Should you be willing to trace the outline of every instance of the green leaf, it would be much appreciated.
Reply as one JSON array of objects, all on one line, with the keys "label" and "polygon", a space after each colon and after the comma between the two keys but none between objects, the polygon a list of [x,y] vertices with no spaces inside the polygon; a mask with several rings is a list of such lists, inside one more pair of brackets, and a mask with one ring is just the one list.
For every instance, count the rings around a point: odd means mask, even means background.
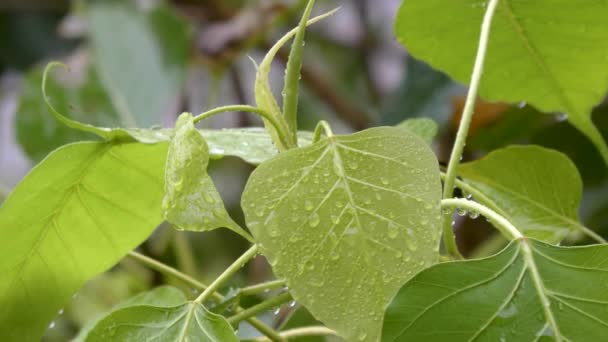
[{"label": "green leaf", "polygon": [[174,307],[136,306],[125,308],[117,311],[101,321],[91,332],[86,340],[87,342],[104,341],[170,341],[183,342],[190,341],[213,342],[219,341],[234,342],[238,340],[232,328],[224,317],[209,312],[201,304],[190,302],[183,305]]},{"label": "green leaf", "polygon": [[202,135],[195,129],[192,116],[185,112],[177,119],[175,136],[171,141],[168,151],[165,173],[165,195],[162,206],[164,218],[178,229],[193,231],[207,231],[222,227],[228,228],[249,240],[249,235],[236,223],[231,219],[224,206],[223,201],[207,171],[209,160],[209,154],[208,147]]},{"label": "green leaf", "polygon": [[162,123],[162,115],[170,110],[180,93],[184,80],[191,35],[189,26],[167,7],[157,7],[147,12],[138,11],[130,2],[116,1],[97,1],[89,4],[87,10],[89,28],[94,60],[102,82],[109,94],[122,122],[128,127],[148,127]]},{"label": "green leaf", "polygon": [[0,335],[6,341],[26,341],[39,339],[57,312],[87,280],[111,267],[129,251],[146,239],[162,220],[160,213],[166,145],[116,144],[87,142],[64,146],[52,153],[29,173],[0,207],[0,230],[5,239],[0,240],[0,303],[3,309],[0,313]]},{"label": "green leaf", "polygon": [[[62,124],[54,119],[54,114],[51,109],[45,105],[45,98],[41,97],[41,92],[40,88],[43,80],[43,68],[35,68],[28,72],[23,85],[16,117],[16,127],[18,139],[25,152],[35,161],[40,161],[51,151],[65,144],[77,141],[90,140],[95,136],[88,133],[73,129]],[[81,76],[74,73],[63,75],[72,77],[79,76],[83,78],[82,82],[69,81],[52,75],[47,75],[46,95],[54,104],[58,111],[69,113],[71,119],[101,126],[116,126],[120,124],[119,119],[114,113],[113,107],[98,79],[93,69],[89,67]]]},{"label": "green leaf", "polygon": [[418,274],[401,289],[387,310],[385,318],[382,341],[571,341],[604,341],[608,326],[608,291],[598,290],[598,285],[608,283],[608,245],[568,248],[556,247],[532,240],[520,240],[513,242],[499,254],[486,259],[444,263],[436,265]]},{"label": "green leaf", "polygon": [[103,319],[112,313],[120,309],[133,306],[148,305],[158,307],[171,307],[180,305],[188,301],[182,291],[172,286],[161,286],[148,291],[144,292],[132,297],[125,301],[117,305],[104,315],[99,316],[97,319],[90,320],[86,325],[82,327],[78,335],[70,342],[84,342],[86,339],[90,331]]},{"label": "green leaf", "polygon": [[[601,135],[590,119],[591,109],[603,99],[608,88],[608,69],[596,67],[605,64],[608,57],[608,22],[605,18],[608,2],[603,0],[590,3],[586,1],[552,0],[526,1],[503,0],[499,2],[492,24],[484,71],[480,87],[480,95],[490,101],[527,102],[546,112],[560,112],[568,114],[569,121],[590,138],[608,162],[608,148]],[[476,0],[412,0],[404,2],[398,13],[396,23],[396,36],[411,54],[446,72],[456,80],[465,83],[469,82],[480,34],[480,29],[487,3]]]},{"label": "green leaf", "polygon": [[438,126],[432,119],[426,118],[411,118],[403,121],[395,127],[404,128],[408,130],[421,138],[430,145],[437,134],[438,130]]},{"label": "green leaf", "polygon": [[560,242],[570,231],[580,229],[578,207],[582,194],[582,183],[575,165],[562,153],[536,146],[511,146],[491,153],[479,160],[459,165],[457,171],[459,176],[477,192],[482,194],[478,196],[474,194],[476,200],[485,204],[507,218],[526,235],[552,243]]},{"label": "green leaf", "polygon": [[285,279],[294,298],[305,306],[314,316],[348,340],[378,340],[384,309],[400,286],[418,270],[437,261],[440,230],[440,204],[441,190],[437,160],[428,145],[407,130],[389,127],[379,127],[346,136],[332,136],[307,147],[287,151],[260,165],[252,174],[243,193],[242,205],[248,226],[278,277]]}]

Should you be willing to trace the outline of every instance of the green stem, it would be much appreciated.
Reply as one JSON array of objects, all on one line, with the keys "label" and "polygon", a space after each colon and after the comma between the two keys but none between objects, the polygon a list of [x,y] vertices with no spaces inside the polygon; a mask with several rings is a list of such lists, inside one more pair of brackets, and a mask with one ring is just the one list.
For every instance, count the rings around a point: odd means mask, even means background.
[{"label": "green stem", "polygon": [[280,128],[282,127],[275,117],[263,109],[252,106],[246,105],[230,105],[226,106],[218,107],[200,114],[194,117],[193,121],[195,124],[203,120],[222,113],[229,112],[247,112],[255,114],[267,120],[275,129],[279,135],[279,139],[284,142],[287,141],[286,132]]},{"label": "green stem", "polygon": [[[443,198],[445,199],[453,197],[454,184],[456,175],[456,169],[460,161],[474,112],[475,104],[487,49],[491,24],[494,13],[498,4],[498,0],[490,0],[482,23],[480,39],[468,94],[453,148],[451,154],[447,170],[446,178],[444,184]],[[448,253],[456,257],[462,257],[457,246],[451,222],[451,214],[445,214],[443,222],[443,236],[444,244]]]},{"label": "green stem", "polygon": [[[287,330],[281,332],[280,336],[286,339],[298,337],[315,336],[339,336],[335,331],[323,326],[311,326],[309,327],[304,327]],[[256,342],[266,342],[269,340],[264,337],[256,339]]]},{"label": "green stem", "polygon": [[201,294],[194,302],[198,303],[202,303],[215,293],[223,284],[226,281],[233,275],[237,272],[251,259],[257,254],[258,249],[257,245],[254,245],[248,250],[231,265],[210,285]]},{"label": "green stem", "polygon": [[316,126],[313,134],[313,138],[312,143],[315,143],[319,141],[321,137],[322,132],[326,132],[325,133],[327,137],[331,137],[334,135],[332,130],[327,121],[323,120],[320,120]]},{"label": "green stem", "polygon": [[491,209],[474,201],[458,198],[459,199],[454,198],[452,199],[442,199],[441,204],[442,208],[461,208],[476,212],[484,216],[509,240],[514,240],[523,238],[523,236],[519,230],[508,221],[508,220]]},{"label": "green stem", "polygon": [[246,309],[227,319],[230,324],[235,324],[241,321],[254,316],[259,313],[267,311],[284,303],[288,302],[293,299],[290,293],[286,292],[277,296]]},{"label": "green stem", "polygon": [[285,286],[285,282],[282,280],[275,280],[243,288],[239,290],[239,294],[246,296],[250,296],[255,295],[266,290],[281,288]]}]

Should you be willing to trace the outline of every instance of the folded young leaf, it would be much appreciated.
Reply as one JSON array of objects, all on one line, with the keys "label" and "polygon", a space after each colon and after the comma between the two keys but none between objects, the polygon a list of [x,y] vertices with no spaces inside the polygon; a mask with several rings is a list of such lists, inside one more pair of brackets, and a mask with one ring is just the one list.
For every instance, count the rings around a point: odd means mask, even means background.
[{"label": "folded young leaf", "polygon": [[233,329],[223,316],[214,314],[206,310],[201,304],[190,302],[183,305],[174,307],[138,306],[129,307],[114,312],[99,322],[89,334],[86,340],[87,342],[126,341],[162,341],[185,342],[189,341],[212,342],[237,342],[238,340]]},{"label": "folded young leaf", "polygon": [[582,227],[579,221],[578,208],[582,194],[582,182],[574,164],[562,153],[537,146],[511,146],[491,153],[479,160],[459,165],[457,171],[458,175],[477,192],[482,193],[478,196],[474,196],[476,200],[490,207],[507,218],[527,236],[536,238],[551,243],[560,242],[569,233]]},{"label": "folded young leaf", "polygon": [[168,150],[165,174],[165,196],[162,204],[163,214],[166,220],[173,224],[177,229],[193,231],[207,231],[222,227],[228,228],[250,240],[249,235],[236,223],[231,219],[224,206],[223,201],[207,171],[209,160],[209,150],[204,138],[194,126],[193,119],[189,113],[184,113],[177,119],[175,135],[171,141]]},{"label": "folded young leaf", "polygon": [[146,145],[134,143],[122,144],[88,142],[68,145],[53,152],[25,177],[0,208],[0,230],[3,237],[0,241],[0,303],[0,334],[5,342],[38,340],[57,312],[87,280],[112,266],[131,250],[147,238],[162,221],[159,209],[161,205],[166,144]]},{"label": "folded young leaf", "polygon": [[410,131],[421,138],[430,145],[437,134],[438,130],[438,126],[432,119],[428,118],[411,118],[406,120],[405,120],[396,126],[396,127],[408,129]]},{"label": "folded young leaf", "polygon": [[[500,0],[492,24],[485,65],[480,87],[480,95],[490,101],[503,101],[515,103],[525,101],[547,112],[557,112],[566,113],[570,122],[590,138],[608,162],[608,147],[590,117],[592,108],[602,100],[608,87],[608,68],[596,67],[606,63],[608,46],[608,22],[605,17],[607,1],[536,0],[528,1]],[[480,34],[481,23],[486,9],[486,2],[477,0],[409,0],[404,2],[397,15],[395,28],[397,37],[410,53],[464,83],[469,82]]]},{"label": "folded young leaf", "polygon": [[437,160],[427,144],[407,130],[389,127],[379,127],[346,136],[331,136],[307,147],[287,151],[260,165],[252,174],[243,193],[242,205],[248,225],[277,275],[286,281],[294,298],[308,309],[314,316],[348,340],[378,341],[384,309],[400,286],[416,272],[437,261],[440,230],[440,206],[441,188]]},{"label": "folded young leaf", "polygon": [[167,307],[167,308],[180,305],[186,303],[187,299],[182,291],[172,286],[161,286],[139,294],[123,302],[118,304],[108,312],[90,321],[84,326],[81,329],[76,337],[70,342],[84,342],[86,339],[90,331],[103,319],[119,309],[135,306],[146,305],[158,307]]},{"label": "folded young leaf", "polygon": [[608,284],[608,245],[602,245],[570,248],[556,247],[533,240],[519,240],[513,242],[499,254],[485,259],[453,262],[438,264],[418,274],[401,289],[387,310],[385,318],[382,341],[532,341],[603,341],[608,331],[608,291],[597,291],[598,284]]}]

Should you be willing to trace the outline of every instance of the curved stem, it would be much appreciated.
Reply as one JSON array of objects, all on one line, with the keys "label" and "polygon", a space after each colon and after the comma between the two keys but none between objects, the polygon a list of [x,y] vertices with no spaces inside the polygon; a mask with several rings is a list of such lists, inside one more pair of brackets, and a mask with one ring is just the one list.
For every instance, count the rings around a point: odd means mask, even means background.
[{"label": "curved stem", "polygon": [[257,245],[254,245],[248,250],[231,265],[211,284],[201,294],[194,302],[198,303],[202,303],[216,292],[223,284],[227,280],[233,275],[241,269],[245,264],[257,254],[258,249]]},{"label": "curved stem", "polygon": [[[311,326],[309,327],[304,327],[287,330],[281,332],[280,336],[287,339],[289,338],[311,336],[339,336],[335,331],[323,326]],[[256,342],[265,342],[269,341],[267,338],[263,337],[257,339]]]},{"label": "curved stem", "polygon": [[204,112],[194,117],[193,121],[195,124],[203,120],[222,113],[229,112],[247,112],[251,113],[256,114],[262,118],[268,120],[278,133],[279,137],[281,141],[285,142],[287,138],[284,131],[281,127],[282,127],[275,117],[263,109],[252,106],[246,105],[229,105],[215,108],[211,110]]},{"label": "curved stem", "polygon": [[245,296],[249,296],[257,294],[264,291],[274,289],[281,288],[285,286],[285,281],[281,280],[275,280],[267,282],[246,287],[239,290],[239,294]]},{"label": "curved stem", "polygon": [[442,199],[441,204],[442,208],[464,208],[478,213],[484,216],[509,240],[521,239],[523,236],[520,231],[505,218],[486,206],[470,200],[452,198],[454,199]]},{"label": "curved stem", "polygon": [[331,137],[334,135],[328,122],[324,120],[320,120],[316,126],[313,135],[312,143],[315,143],[319,141],[321,137],[322,132],[326,132],[325,133],[327,137]]},{"label": "curved stem", "polygon": [[[454,182],[456,175],[456,169],[460,161],[474,112],[475,104],[487,49],[491,24],[494,13],[498,4],[498,0],[490,0],[482,23],[480,39],[468,94],[453,148],[451,154],[444,184],[443,198],[450,198],[453,196]],[[449,215],[444,215],[443,230],[443,236],[445,247],[450,254],[455,256],[462,257],[459,253]]]},{"label": "curved stem", "polygon": [[288,302],[293,299],[290,293],[286,292],[268,300],[262,302],[258,304],[244,310],[227,319],[229,323],[234,324],[246,319],[254,316],[259,313],[267,311],[284,303]]}]

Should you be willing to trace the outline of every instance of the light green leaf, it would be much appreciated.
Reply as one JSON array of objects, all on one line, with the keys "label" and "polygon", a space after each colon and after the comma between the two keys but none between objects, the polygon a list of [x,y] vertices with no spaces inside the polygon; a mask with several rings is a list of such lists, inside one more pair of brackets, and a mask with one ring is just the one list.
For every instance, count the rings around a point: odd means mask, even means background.
[{"label": "light green leaf", "polygon": [[379,127],[346,136],[332,136],[307,147],[287,151],[260,165],[252,174],[243,194],[242,205],[248,225],[277,276],[285,279],[294,298],[308,309],[314,316],[348,340],[376,341],[379,337],[384,309],[400,286],[416,272],[437,261],[440,230],[440,205],[441,189],[437,160],[427,144],[406,130],[389,127]]},{"label": "light green leaf", "polygon": [[232,328],[224,317],[209,312],[200,304],[191,302],[180,306],[170,308],[150,306],[135,306],[122,309],[115,312],[101,321],[91,332],[86,340],[87,342],[126,341],[167,341],[184,342],[189,341],[212,342],[237,342],[238,340]]},{"label": "light green leaf", "polygon": [[575,165],[562,153],[537,146],[511,146],[491,153],[479,160],[459,165],[457,171],[459,176],[474,189],[472,193],[476,200],[499,212],[507,218],[527,236],[553,243],[559,242],[570,232],[580,228],[578,209],[582,194],[582,183]]},{"label": "light green leaf", "polygon": [[65,146],[52,153],[29,173],[0,207],[0,249],[0,333],[4,341],[23,341],[38,340],[57,312],[88,279],[112,266],[128,252],[146,239],[162,220],[160,212],[166,144],[148,145],[136,144],[78,143]]},{"label": "light green leaf", "polygon": [[207,171],[209,160],[209,151],[203,136],[195,129],[192,116],[186,112],[177,119],[175,136],[171,141],[168,151],[165,173],[165,196],[162,204],[163,214],[166,220],[173,224],[177,229],[193,231],[207,231],[222,227],[228,228],[248,239],[249,235],[236,223],[231,219],[224,206],[223,201]]},{"label": "light green leaf", "polygon": [[432,119],[426,118],[411,118],[404,121],[397,125],[397,127],[407,129],[413,133],[421,138],[430,145],[437,134],[438,130],[438,126]]},{"label": "light green leaf", "polygon": [[104,315],[101,315],[96,319],[90,321],[80,329],[78,336],[71,341],[74,342],[84,342],[86,339],[89,333],[97,324],[100,321],[112,313],[120,309],[133,306],[148,305],[158,307],[171,307],[180,305],[188,301],[182,291],[172,286],[161,286],[148,291],[144,292],[132,297],[125,301],[117,305]]},{"label": "light green leaf", "polygon": [[94,61],[102,81],[122,121],[128,127],[148,127],[162,123],[162,115],[168,111],[179,95],[184,81],[186,64],[190,43],[190,29],[185,21],[180,20],[168,7],[157,7],[147,12],[136,9],[132,3],[121,1],[98,1],[88,4],[87,13]]},{"label": "light green leaf", "polygon": [[[34,68],[27,74],[23,85],[16,117],[16,126],[19,143],[30,157],[35,161],[40,161],[51,151],[65,144],[85,140],[90,140],[95,136],[66,126],[54,118],[53,110],[45,105],[45,98],[41,97],[41,85],[43,81],[43,68]],[[115,114],[111,103],[92,68],[88,68],[82,75],[77,75],[83,78],[82,82],[69,81],[65,80],[68,76],[75,77],[76,73],[64,74],[64,79],[47,74],[46,94],[47,100],[52,101],[57,110],[69,114],[71,119],[101,126],[120,126],[120,120]]]},{"label": "light green leaf", "polygon": [[[500,0],[492,24],[485,66],[479,93],[488,100],[514,102],[525,101],[546,112],[561,112],[567,114],[570,122],[590,138],[608,162],[608,148],[601,135],[591,121],[591,109],[603,99],[608,88],[608,69],[599,67],[608,61],[608,22],[604,15],[608,9],[608,0],[593,1],[549,0],[528,1]],[[469,82],[480,34],[480,29],[487,1],[471,0],[409,0],[404,2],[398,13],[396,23],[396,36],[411,54],[446,72],[452,77],[463,83]]]},{"label": "light green leaf", "polygon": [[401,289],[387,310],[384,322],[382,342],[403,341],[575,341],[604,341],[608,327],[608,291],[598,290],[598,284],[608,284],[608,245],[568,248],[556,247],[532,240],[520,240],[513,242],[498,255],[485,259],[444,263],[436,265],[418,274]]}]

